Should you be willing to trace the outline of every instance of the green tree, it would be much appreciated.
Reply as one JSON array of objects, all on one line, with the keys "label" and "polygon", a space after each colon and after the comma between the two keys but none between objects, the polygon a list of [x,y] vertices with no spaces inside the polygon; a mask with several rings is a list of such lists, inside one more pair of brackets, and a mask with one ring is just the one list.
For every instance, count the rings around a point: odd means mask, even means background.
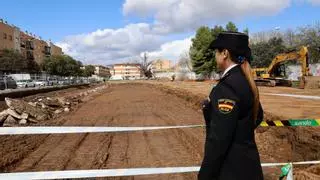
[{"label": "green tree", "polygon": [[15,73],[22,72],[28,72],[28,68],[31,68],[29,67],[28,66],[28,60],[25,58],[18,52],[14,50],[4,49],[5,50],[0,50],[0,71],[7,72],[11,72]]},{"label": "green tree", "polygon": [[226,30],[229,31],[238,32],[238,28],[236,26],[233,22],[228,22],[228,24],[226,26]]},{"label": "green tree", "polygon": [[94,75],[95,67],[92,65],[87,65],[86,67],[85,65],[84,76],[87,77],[88,77],[92,75],[93,73]]},{"label": "green tree", "polygon": [[196,33],[195,38],[192,39],[192,45],[190,48],[190,55],[193,68],[194,72],[197,74],[202,74],[206,76],[210,75],[210,74],[214,69],[213,62],[212,64],[213,59],[212,56],[213,52],[208,51],[210,43],[214,40],[213,39],[212,33],[209,27],[203,26],[198,29]]},{"label": "green tree", "polygon": [[216,70],[216,64],[215,60],[214,51],[213,50],[209,48],[211,42],[217,38],[218,34],[225,30],[224,29],[224,28],[220,26],[216,26],[212,29],[208,28],[210,27],[203,26],[198,29],[195,36],[192,40],[192,45],[190,48],[189,54],[191,59],[192,67],[193,71],[197,74],[201,74],[207,77],[209,77],[214,70]]},{"label": "green tree", "polygon": [[[316,63],[320,62],[320,54],[318,50],[318,48],[320,45],[320,22],[318,22],[311,25],[308,25],[294,29],[287,29],[280,33],[279,32],[275,33],[274,31],[266,32],[259,32],[252,35],[250,40],[256,45],[266,44],[268,40],[276,35],[276,37],[280,37],[282,38],[287,49],[296,50],[300,48],[302,46],[308,46],[309,54],[309,62],[312,63]],[[257,42],[261,42],[260,44]]]},{"label": "green tree", "polygon": [[35,61],[31,59],[28,59],[26,60],[27,64],[27,72],[33,73],[37,73],[40,72],[41,69],[39,64]]},{"label": "green tree", "polygon": [[281,53],[283,53],[287,51],[287,49],[284,45],[282,38],[273,37],[275,38],[271,38],[268,42],[260,42],[252,44],[251,45],[252,54],[253,58],[252,63],[251,63],[253,67],[267,67],[275,57],[277,55]]},{"label": "green tree", "polygon": [[211,28],[211,32],[213,39],[216,39],[218,37],[219,33],[223,32],[224,31],[226,30],[221,26],[217,26],[217,24],[212,30]]},{"label": "green tree", "polygon": [[82,72],[80,68],[82,65],[82,63],[73,59],[72,57],[65,55],[59,55],[57,56],[52,56],[45,59],[43,64],[42,66],[45,71],[52,75],[67,76],[81,76],[82,74]]},{"label": "green tree", "polygon": [[249,30],[250,29],[246,28],[242,31],[246,34],[249,35]]},{"label": "green tree", "polygon": [[296,46],[308,46],[309,54],[309,59],[310,63],[316,63],[320,62],[320,53],[318,50],[318,49],[320,45],[320,22],[319,22],[312,25],[298,28],[298,32],[296,36],[297,36],[298,41],[296,44]]}]

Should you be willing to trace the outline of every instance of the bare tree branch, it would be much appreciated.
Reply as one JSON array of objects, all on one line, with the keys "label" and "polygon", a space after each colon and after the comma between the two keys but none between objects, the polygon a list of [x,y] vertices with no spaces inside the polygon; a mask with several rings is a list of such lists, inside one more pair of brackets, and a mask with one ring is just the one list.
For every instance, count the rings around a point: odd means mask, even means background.
[{"label": "bare tree branch", "polygon": [[148,78],[149,78],[153,77],[152,66],[152,61],[150,61],[147,53],[145,51],[143,54],[143,58],[142,56],[141,59],[138,61],[136,62],[140,64],[140,69],[144,75],[145,76]]},{"label": "bare tree branch", "polygon": [[192,65],[190,57],[188,52],[185,52],[181,54],[180,57],[179,62],[178,60],[178,65],[179,65],[181,69],[186,70],[189,72],[193,71],[192,70]]}]

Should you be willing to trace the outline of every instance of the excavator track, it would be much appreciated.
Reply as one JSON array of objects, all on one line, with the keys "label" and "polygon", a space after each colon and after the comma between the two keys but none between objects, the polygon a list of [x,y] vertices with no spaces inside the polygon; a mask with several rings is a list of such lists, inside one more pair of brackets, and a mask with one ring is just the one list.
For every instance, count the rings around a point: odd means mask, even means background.
[{"label": "excavator track", "polygon": [[255,81],[257,86],[261,86],[274,87],[276,86],[276,81],[275,80],[265,79],[258,79],[256,80]]}]

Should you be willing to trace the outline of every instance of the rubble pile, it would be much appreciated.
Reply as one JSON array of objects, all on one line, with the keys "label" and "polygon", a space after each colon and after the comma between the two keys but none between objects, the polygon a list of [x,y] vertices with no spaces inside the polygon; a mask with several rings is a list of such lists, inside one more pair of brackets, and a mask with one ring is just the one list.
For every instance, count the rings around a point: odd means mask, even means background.
[{"label": "rubble pile", "polygon": [[5,98],[5,101],[8,108],[0,113],[0,126],[8,127],[17,126],[25,126],[29,124],[40,123],[38,122],[44,121],[55,118],[58,115],[64,112],[69,112],[74,109],[71,109],[83,101],[81,99],[91,94],[99,92],[107,87],[106,84],[105,86],[101,86],[91,89],[85,91],[72,96],[64,97],[54,97],[38,96],[28,102],[20,99]]}]

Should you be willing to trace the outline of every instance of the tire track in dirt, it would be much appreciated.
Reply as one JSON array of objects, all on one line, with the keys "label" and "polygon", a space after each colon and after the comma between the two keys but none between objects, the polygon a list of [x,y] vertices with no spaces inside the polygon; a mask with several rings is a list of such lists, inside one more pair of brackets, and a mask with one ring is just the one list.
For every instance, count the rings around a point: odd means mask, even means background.
[{"label": "tire track in dirt", "polygon": [[[156,167],[181,166],[190,166],[199,165],[201,160],[201,155],[203,151],[199,146],[203,144],[203,134],[204,132],[202,128],[179,130],[178,129],[140,132],[99,133],[85,134],[48,135],[40,146],[23,159],[10,170],[10,172],[75,169],[123,168]],[[183,101],[177,97],[144,85],[136,85],[128,84],[126,85],[112,85],[108,92],[92,100],[85,103],[74,112],[64,117],[63,126],[151,126],[202,124],[202,114],[191,108]],[[187,180],[196,178],[196,173],[185,173],[181,174],[173,174],[146,176],[103,178],[100,179],[122,179],[126,180],[131,179],[168,179]],[[22,150],[24,147],[17,147]]]}]

